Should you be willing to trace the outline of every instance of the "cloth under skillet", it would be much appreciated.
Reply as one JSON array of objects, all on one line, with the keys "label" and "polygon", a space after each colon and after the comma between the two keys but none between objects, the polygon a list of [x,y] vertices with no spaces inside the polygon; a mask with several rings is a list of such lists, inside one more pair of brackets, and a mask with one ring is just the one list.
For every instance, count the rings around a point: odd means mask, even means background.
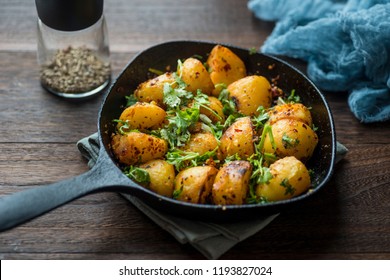
[{"label": "cloth under skillet", "polygon": [[[261,217],[253,220],[236,223],[223,224],[209,223],[190,220],[185,219],[159,212],[150,207],[137,198],[127,194],[121,194],[142,212],[157,224],[172,235],[178,241],[182,244],[189,243],[200,252],[208,259],[217,259],[235,245],[241,241],[256,233],[262,229],[278,216],[278,214]],[[99,154],[99,146],[98,133],[95,133],[78,141],[77,146],[82,155],[88,160],[88,165],[91,169],[96,162]]]},{"label": "cloth under skillet", "polygon": [[[238,243],[242,241],[261,230],[265,227],[278,216],[278,214],[261,217],[253,220],[235,223],[225,224],[209,223],[190,220],[172,216],[164,213],[159,212],[150,207],[135,197],[127,194],[122,195],[127,199],[142,212],[162,228],[168,232],[173,236],[182,244],[189,243],[200,252],[208,259],[217,259]],[[91,169],[98,159],[99,153],[99,144],[98,133],[95,133],[78,141],[77,146],[80,152],[88,161],[88,165]],[[347,153],[347,148],[339,143],[337,145],[337,153],[336,162],[340,161]]]},{"label": "cloth under skillet", "polygon": [[277,22],[273,31],[260,49],[264,53],[289,56],[307,61],[307,73],[316,85],[323,90],[336,92],[345,91],[350,92],[348,103],[352,112],[361,122],[368,123],[390,120],[390,0],[350,0],[346,1],[314,0],[250,0],[247,7],[260,19]]}]

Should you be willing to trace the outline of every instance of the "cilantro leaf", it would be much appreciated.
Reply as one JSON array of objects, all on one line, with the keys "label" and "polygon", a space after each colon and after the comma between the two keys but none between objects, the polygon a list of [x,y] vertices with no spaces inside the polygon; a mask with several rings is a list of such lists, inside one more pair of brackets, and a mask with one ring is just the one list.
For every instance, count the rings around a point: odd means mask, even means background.
[{"label": "cilantro leaf", "polygon": [[289,194],[293,195],[294,194],[296,189],[292,186],[287,178],[285,178],[285,180],[284,178],[280,184],[281,186],[285,188],[285,192],[284,195],[288,195]]},{"label": "cilantro leaf", "polygon": [[293,103],[300,103],[301,101],[300,96],[298,95],[296,95],[295,89],[293,89],[290,94],[287,98],[287,101]]},{"label": "cilantro leaf", "polygon": [[166,158],[167,162],[175,166],[176,170],[179,171],[183,169],[184,168],[198,166],[202,164],[206,163],[207,160],[212,159],[215,157],[218,149],[218,147],[213,150],[207,152],[203,154],[196,153],[198,152],[184,151],[179,149],[175,149],[171,150],[166,154]]},{"label": "cilantro leaf", "polygon": [[299,143],[300,142],[299,139],[294,139],[290,137],[289,137],[285,132],[282,137],[282,142],[285,149],[296,147]]},{"label": "cilantro leaf", "polygon": [[251,118],[252,122],[256,129],[260,129],[259,128],[264,126],[266,121],[269,119],[269,116],[267,111],[263,106],[259,106],[257,110],[259,113],[258,115]]},{"label": "cilantro leaf", "polygon": [[126,103],[126,107],[129,107],[137,103],[138,101],[136,97],[132,94],[128,96],[125,96],[126,100],[127,100]]},{"label": "cilantro leaf", "polygon": [[189,140],[191,135],[188,129],[197,122],[198,122],[200,113],[199,114],[199,109],[193,108],[187,108],[183,110],[170,111],[168,117],[167,116],[168,121],[168,125],[161,129],[160,132],[161,138],[165,139],[169,144],[170,148],[174,148],[178,146],[182,146]]},{"label": "cilantro leaf", "polygon": [[138,167],[132,166],[130,166],[124,169],[124,174],[130,178],[131,179],[139,183],[149,183],[150,181],[150,177],[148,172],[144,169]]}]

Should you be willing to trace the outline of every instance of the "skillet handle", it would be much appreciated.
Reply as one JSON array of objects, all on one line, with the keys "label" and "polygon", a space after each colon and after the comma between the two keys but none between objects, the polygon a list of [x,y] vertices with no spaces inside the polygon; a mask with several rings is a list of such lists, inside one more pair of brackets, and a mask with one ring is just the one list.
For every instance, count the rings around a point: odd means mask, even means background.
[{"label": "skillet handle", "polygon": [[134,183],[122,174],[117,167],[104,156],[101,156],[94,167],[87,172],[78,176],[48,185],[38,187],[0,198],[0,232],[9,229],[41,215],[62,205],[75,199],[94,192],[109,190],[114,191],[123,190],[126,184],[135,188],[126,188],[126,191],[131,193],[133,189],[138,187]]}]

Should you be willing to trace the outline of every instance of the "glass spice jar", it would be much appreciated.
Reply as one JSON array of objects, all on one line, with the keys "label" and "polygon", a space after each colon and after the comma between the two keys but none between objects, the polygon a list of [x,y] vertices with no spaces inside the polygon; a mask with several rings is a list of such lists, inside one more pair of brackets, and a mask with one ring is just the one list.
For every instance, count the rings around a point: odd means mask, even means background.
[{"label": "glass spice jar", "polygon": [[66,98],[81,99],[89,97],[99,93],[109,84],[111,77],[111,70],[109,56],[109,49],[107,29],[103,11],[103,0],[36,0],[36,6],[38,14],[38,41],[38,62],[40,69],[40,80],[43,87],[53,94]]}]

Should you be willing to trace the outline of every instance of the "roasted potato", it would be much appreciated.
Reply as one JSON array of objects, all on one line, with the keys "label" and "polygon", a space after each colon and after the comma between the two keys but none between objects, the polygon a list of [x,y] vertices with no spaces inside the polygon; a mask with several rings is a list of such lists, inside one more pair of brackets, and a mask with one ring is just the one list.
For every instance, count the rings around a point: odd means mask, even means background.
[{"label": "roasted potato", "polygon": [[210,96],[208,98],[209,102],[208,109],[207,109],[203,107],[200,108],[200,113],[205,115],[214,123],[220,122],[223,123],[225,119],[225,116],[223,112],[223,106],[220,100],[219,101],[216,97]]},{"label": "roasted potato", "polygon": [[[214,85],[223,84],[227,86],[233,82],[238,80],[246,76],[246,69],[245,65],[241,59],[228,48],[220,45],[216,45],[212,50],[206,62],[209,68],[210,77]],[[216,87],[213,91],[213,96],[218,96],[220,92],[220,88]]]},{"label": "roasted potato", "polygon": [[224,159],[229,156],[236,155],[241,159],[246,159],[252,155],[255,151],[254,146],[254,132],[252,123],[249,117],[243,117],[236,120],[223,134],[220,140],[220,148],[219,148],[222,158]]},{"label": "roasted potato", "polygon": [[269,116],[268,123],[272,125],[272,124],[281,119],[294,119],[302,122],[308,125],[308,126],[312,126],[312,117],[310,112],[308,108],[304,105],[300,103],[285,103],[287,104],[277,105],[271,108],[268,113]]},{"label": "roasted potato", "polygon": [[268,201],[276,201],[288,199],[301,194],[309,189],[311,182],[309,173],[306,167],[302,162],[291,156],[280,159],[270,165],[270,172],[273,176],[268,183],[260,184],[256,187],[256,195]]},{"label": "roasted potato", "polygon": [[172,197],[174,188],[175,174],[176,176],[174,166],[165,161],[166,160],[156,159],[157,160],[152,160],[139,166],[148,172],[150,178],[150,182],[147,186],[147,188],[161,195],[168,197]]},{"label": "roasted potato", "polygon": [[196,94],[198,89],[203,93],[210,95],[214,89],[214,85],[210,77],[209,73],[205,67],[202,62],[195,58],[187,58],[178,70],[178,74],[181,78],[187,85],[186,90],[190,91]]},{"label": "roasted potato", "polygon": [[168,150],[168,145],[166,141],[157,137],[143,133],[139,132],[130,132],[126,135],[117,134],[112,137],[111,146],[113,152],[119,161],[120,162],[127,165],[132,165],[136,164],[145,163],[153,159],[158,159],[164,157]]},{"label": "roasted potato", "polygon": [[[126,108],[122,113],[119,119],[124,122],[128,124],[129,129],[158,129],[162,125],[165,120],[166,114],[165,110],[155,104],[142,102],[138,102],[131,106]],[[118,126],[122,126],[122,123],[119,123]]]},{"label": "roasted potato", "polygon": [[261,105],[265,108],[269,108],[272,103],[272,94],[270,90],[271,86],[269,82],[265,77],[256,75],[252,75],[240,79],[230,84],[227,88],[229,92],[229,97],[233,100],[237,107],[238,111],[248,116],[253,116],[258,114],[257,110]]},{"label": "roasted potato", "polygon": [[134,92],[134,95],[138,101],[144,102],[148,102],[155,101],[159,106],[164,107],[163,101],[164,93],[163,95],[164,83],[171,83],[174,87],[175,79],[173,72],[168,72],[151,79],[147,80],[139,85]]},{"label": "roasted potato", "polygon": [[181,171],[176,177],[175,182],[175,186],[174,197],[178,200],[187,202],[192,203],[199,203],[201,204],[210,203],[211,195],[211,189],[216,175],[218,171],[215,167],[209,166],[196,166]]},{"label": "roasted potato", "polygon": [[241,205],[245,203],[249,189],[249,181],[251,176],[252,168],[251,164],[248,161],[233,161],[226,164],[219,170],[216,176],[212,189],[212,196],[214,204],[221,205]]},{"label": "roasted potato", "polygon": [[208,132],[200,132],[191,135],[190,139],[186,144],[186,145],[181,148],[181,150],[189,152],[195,152],[199,154],[200,155],[202,155],[210,151],[212,151],[218,147],[218,142],[214,135]]},{"label": "roasted potato", "polygon": [[318,137],[312,128],[303,122],[292,119],[281,119],[272,124],[272,133],[274,140],[275,147],[273,147],[269,133],[267,134],[264,143],[263,152],[275,154],[277,157],[282,158],[288,156],[294,156],[301,161],[306,162],[311,157],[318,142]]},{"label": "roasted potato", "polygon": [[[168,72],[139,84],[134,92],[135,104],[123,110],[119,118],[112,121],[117,123],[117,130],[111,137],[111,149],[127,176],[156,193],[182,201],[192,203],[227,205],[250,203],[288,199],[307,191],[311,184],[309,173],[305,164],[312,155],[318,142],[310,110],[301,103],[287,103],[291,98],[284,100],[282,105],[271,107],[278,97],[283,98],[283,90],[271,86],[270,82],[260,73],[247,75],[246,67],[242,60],[227,47],[216,45],[211,51],[205,63],[193,57],[178,62],[177,72]],[[269,116],[264,114],[258,110],[261,105]],[[145,170],[150,175],[148,180],[145,172],[138,168]],[[174,65],[167,65],[167,69],[173,69]],[[252,187],[249,195],[249,183]]]}]

